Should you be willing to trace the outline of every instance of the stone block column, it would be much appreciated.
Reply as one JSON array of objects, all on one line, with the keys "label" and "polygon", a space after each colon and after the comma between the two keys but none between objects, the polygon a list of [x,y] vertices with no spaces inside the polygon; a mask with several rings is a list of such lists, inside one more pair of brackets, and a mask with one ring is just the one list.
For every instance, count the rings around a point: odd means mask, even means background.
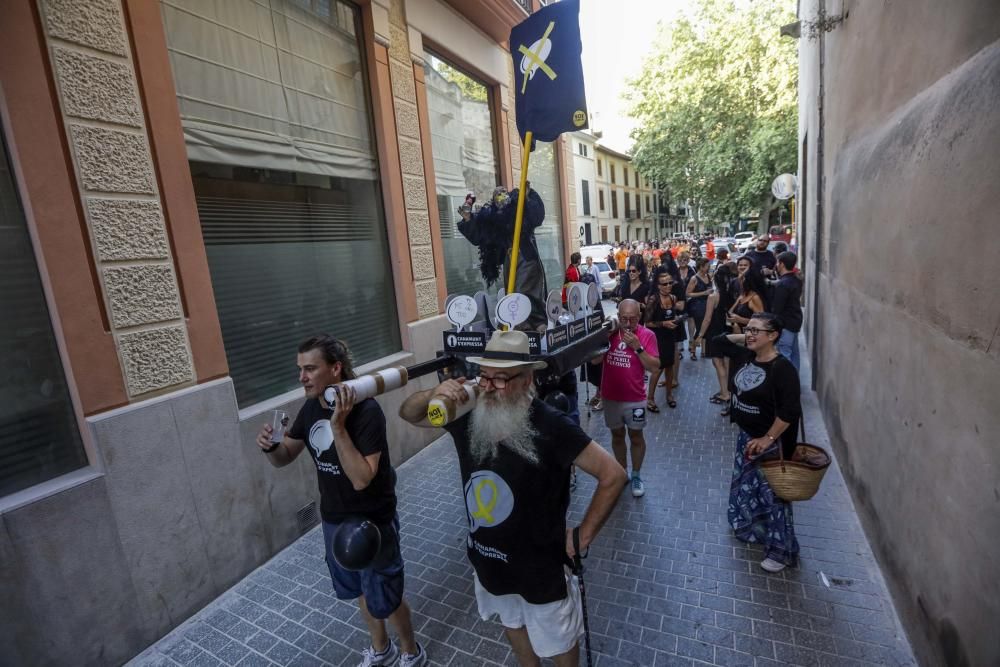
[{"label": "stone block column", "polygon": [[130,399],[190,384],[195,377],[181,296],[179,291],[130,48],[120,0],[39,0],[39,8],[59,99],[60,108],[97,271]]},{"label": "stone block column", "polygon": [[388,47],[392,93],[404,194],[406,221],[408,231],[412,269],[418,314],[421,319],[438,315],[444,304],[440,301],[438,273],[435,263],[435,249],[432,241],[429,199],[433,194],[427,190],[413,61],[409,40],[403,0],[390,0],[389,5],[389,23],[390,37]]}]

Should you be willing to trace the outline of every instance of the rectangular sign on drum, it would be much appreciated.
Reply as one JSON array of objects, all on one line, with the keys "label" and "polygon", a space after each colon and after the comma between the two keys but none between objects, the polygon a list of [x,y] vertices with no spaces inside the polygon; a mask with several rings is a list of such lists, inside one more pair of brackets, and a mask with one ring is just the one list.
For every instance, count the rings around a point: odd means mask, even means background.
[{"label": "rectangular sign on drum", "polygon": [[470,353],[480,353],[485,350],[486,342],[486,333],[477,331],[462,332],[450,331],[443,331],[443,344],[445,352]]}]

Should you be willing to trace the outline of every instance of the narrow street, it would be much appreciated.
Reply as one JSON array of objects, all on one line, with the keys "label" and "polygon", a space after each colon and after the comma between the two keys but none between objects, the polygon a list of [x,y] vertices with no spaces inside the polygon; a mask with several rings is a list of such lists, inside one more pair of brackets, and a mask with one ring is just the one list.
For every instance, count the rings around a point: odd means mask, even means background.
[{"label": "narrow street", "polygon": [[[776,666],[916,665],[836,464],[829,471],[817,497],[795,506],[795,527],[802,548],[800,567],[769,576],[758,567],[763,552],[733,539],[725,517],[736,430],[707,399],[715,390],[711,363],[683,361],[677,410],[662,406],[646,430],[649,445],[643,473],[647,494],[636,500],[626,491],[587,559],[585,579],[595,660],[598,667],[687,665]],[[354,605],[333,599],[323,556],[322,533],[317,527],[130,663],[134,667],[185,665],[354,665],[368,638]],[[459,494],[459,473],[450,438],[445,436],[399,467],[398,489],[409,600],[417,633],[435,665],[515,665],[499,624],[479,620],[465,555],[466,518]],[[814,393],[802,392],[809,441],[827,447]],[[571,523],[582,517],[594,483],[582,476],[570,510]],[[611,442],[600,412],[583,413],[582,425],[600,443]]]}]

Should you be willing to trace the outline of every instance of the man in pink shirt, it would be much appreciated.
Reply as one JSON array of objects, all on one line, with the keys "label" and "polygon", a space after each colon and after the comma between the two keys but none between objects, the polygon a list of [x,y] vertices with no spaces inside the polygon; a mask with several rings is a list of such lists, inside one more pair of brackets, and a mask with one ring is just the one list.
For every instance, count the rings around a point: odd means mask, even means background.
[{"label": "man in pink shirt", "polygon": [[659,369],[659,353],[654,333],[639,324],[640,304],[633,299],[623,299],[618,306],[619,330],[610,337],[608,351],[603,358],[601,388],[604,405],[605,422],[612,434],[612,448],[617,461],[624,469],[628,471],[628,452],[626,448],[626,430],[631,444],[632,471],[631,476],[632,493],[634,497],[644,496],[644,488],[639,475],[646,448],[643,431],[645,425],[646,405],[645,371],[653,372]]}]

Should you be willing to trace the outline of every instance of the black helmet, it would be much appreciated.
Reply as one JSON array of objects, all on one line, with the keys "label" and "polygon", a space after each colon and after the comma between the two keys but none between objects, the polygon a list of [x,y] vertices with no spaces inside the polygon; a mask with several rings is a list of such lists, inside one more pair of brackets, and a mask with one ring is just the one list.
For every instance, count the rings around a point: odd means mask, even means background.
[{"label": "black helmet", "polygon": [[571,405],[570,400],[564,392],[558,390],[554,390],[546,395],[543,400],[548,405],[563,413],[568,415],[571,410]]},{"label": "black helmet", "polygon": [[335,559],[340,566],[348,570],[355,571],[363,570],[370,567],[381,549],[381,533],[376,525],[363,517],[350,517],[339,524],[333,536],[333,552]]}]

